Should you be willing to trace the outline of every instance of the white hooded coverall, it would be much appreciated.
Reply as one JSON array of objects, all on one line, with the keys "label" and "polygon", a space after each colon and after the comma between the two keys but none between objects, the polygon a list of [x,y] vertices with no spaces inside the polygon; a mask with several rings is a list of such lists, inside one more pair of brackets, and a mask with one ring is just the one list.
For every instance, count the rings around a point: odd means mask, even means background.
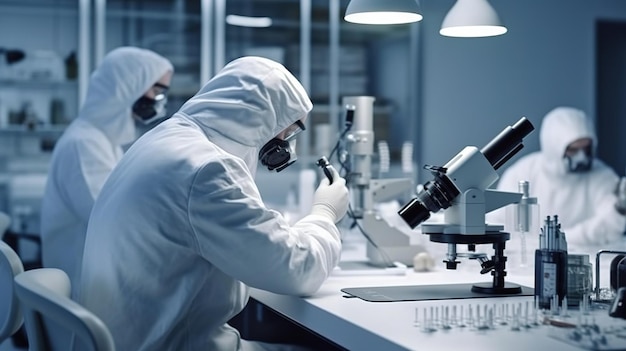
[{"label": "white hooded coverall", "polygon": [[127,152],[110,176],[94,206],[88,229],[81,277],[80,302],[101,318],[110,328],[118,350],[254,350],[258,345],[242,340],[238,332],[226,323],[244,308],[249,298],[248,286],[281,294],[310,295],[318,289],[339,261],[341,248],[339,231],[331,219],[320,215],[308,215],[292,226],[279,212],[265,207],[254,180],[258,150],[267,142],[296,121],[306,116],[312,105],[303,87],[283,66],[270,60],[254,57],[244,57],[231,62],[213,78],[172,117],[139,138]]},{"label": "white hooded coverall", "polygon": [[[618,240],[622,237],[626,224],[626,218],[618,213],[614,207],[617,199],[614,193],[618,179],[617,174],[603,162],[597,158],[593,159],[591,171],[581,173],[571,173],[566,171],[563,158],[567,145],[580,138],[592,138],[594,152],[597,144],[597,139],[593,125],[583,111],[568,107],[558,107],[547,114],[542,122],[540,133],[541,151],[524,156],[505,170],[497,186],[498,190],[517,192],[519,180],[529,180],[531,197],[537,197],[540,213],[540,227],[546,217],[557,215],[565,233],[568,244],[582,245],[593,244],[606,244]],[[498,214],[503,215],[502,209]]]},{"label": "white hooded coverall", "polygon": [[166,59],[149,50],[131,47],[120,47],[107,54],[100,65],[91,75],[85,100],[76,119],[70,124],[54,147],[41,209],[41,230],[43,267],[59,268],[66,272],[75,286],[78,280],[84,241],[89,217],[92,207],[106,179],[123,154],[122,146],[136,140],[136,132],[131,110],[133,103],[144,94],[166,73],[173,70],[171,63]]}]

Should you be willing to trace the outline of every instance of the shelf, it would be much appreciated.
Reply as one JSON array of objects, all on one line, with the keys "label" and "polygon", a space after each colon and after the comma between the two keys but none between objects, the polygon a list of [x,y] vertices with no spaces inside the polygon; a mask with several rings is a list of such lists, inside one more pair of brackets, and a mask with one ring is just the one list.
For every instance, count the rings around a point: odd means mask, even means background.
[{"label": "shelf", "polygon": [[77,89],[78,85],[77,81],[62,81],[40,80],[16,80],[0,79],[0,89],[13,88],[45,89],[65,89],[69,88],[73,89]]},{"label": "shelf", "polygon": [[5,127],[0,127],[0,135],[21,135],[44,136],[60,136],[64,131],[67,127],[66,125],[58,126],[38,126],[32,129],[28,129],[26,126],[20,125],[12,125]]}]

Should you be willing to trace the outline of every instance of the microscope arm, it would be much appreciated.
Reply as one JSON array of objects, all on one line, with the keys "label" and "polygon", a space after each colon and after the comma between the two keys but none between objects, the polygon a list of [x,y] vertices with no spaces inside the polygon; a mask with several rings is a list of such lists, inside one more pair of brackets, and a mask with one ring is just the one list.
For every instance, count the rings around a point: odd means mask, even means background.
[{"label": "microscope arm", "polygon": [[496,190],[488,189],[484,191],[485,201],[485,213],[488,213],[494,210],[513,203],[519,203],[523,194],[514,192],[507,192]]}]

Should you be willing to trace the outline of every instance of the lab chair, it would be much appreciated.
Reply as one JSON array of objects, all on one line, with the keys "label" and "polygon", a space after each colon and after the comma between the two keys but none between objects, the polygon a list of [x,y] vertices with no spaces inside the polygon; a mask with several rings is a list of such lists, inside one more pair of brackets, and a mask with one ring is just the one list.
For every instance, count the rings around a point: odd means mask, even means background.
[{"label": "lab chair", "polygon": [[14,293],[14,277],[25,271],[20,259],[15,251],[5,243],[0,240],[0,343],[1,343],[17,332],[23,323],[23,317],[19,303]]},{"label": "lab chair", "polygon": [[21,246],[26,242],[30,242],[36,244],[37,252],[34,258],[27,260],[21,257],[20,258],[25,270],[42,267],[41,250],[41,239],[39,235],[22,232],[16,232],[11,229],[11,219],[9,215],[3,212],[0,212],[0,240],[9,245],[9,247],[19,255],[21,251]]},{"label": "lab chair", "polygon": [[[97,351],[115,351],[113,339],[107,326],[94,314],[79,304],[70,299],[71,283],[69,278],[64,271],[54,268],[40,268],[26,271],[15,277],[15,293],[22,307],[28,339],[31,351],[43,351],[72,349],[64,343],[70,340],[74,342],[77,349]],[[58,335],[69,336],[61,339],[60,347]],[[70,333],[74,333],[74,337],[69,337]]]}]

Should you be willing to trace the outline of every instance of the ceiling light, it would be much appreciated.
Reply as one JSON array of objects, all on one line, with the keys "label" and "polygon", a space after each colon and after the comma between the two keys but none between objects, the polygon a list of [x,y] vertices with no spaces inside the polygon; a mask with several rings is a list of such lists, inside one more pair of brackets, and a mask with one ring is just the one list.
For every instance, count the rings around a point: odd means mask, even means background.
[{"label": "ceiling light", "polygon": [[249,27],[268,27],[272,25],[272,19],[268,17],[254,17],[235,15],[226,15],[226,23],[236,26]]},{"label": "ceiling light", "polygon": [[484,37],[501,35],[506,33],[507,29],[500,20],[497,13],[486,0],[457,0],[444,19],[440,31],[441,35],[452,37]]},{"label": "ceiling light", "polygon": [[348,4],[344,18],[348,22],[362,24],[402,24],[420,21],[422,17],[417,0],[351,0]]}]

